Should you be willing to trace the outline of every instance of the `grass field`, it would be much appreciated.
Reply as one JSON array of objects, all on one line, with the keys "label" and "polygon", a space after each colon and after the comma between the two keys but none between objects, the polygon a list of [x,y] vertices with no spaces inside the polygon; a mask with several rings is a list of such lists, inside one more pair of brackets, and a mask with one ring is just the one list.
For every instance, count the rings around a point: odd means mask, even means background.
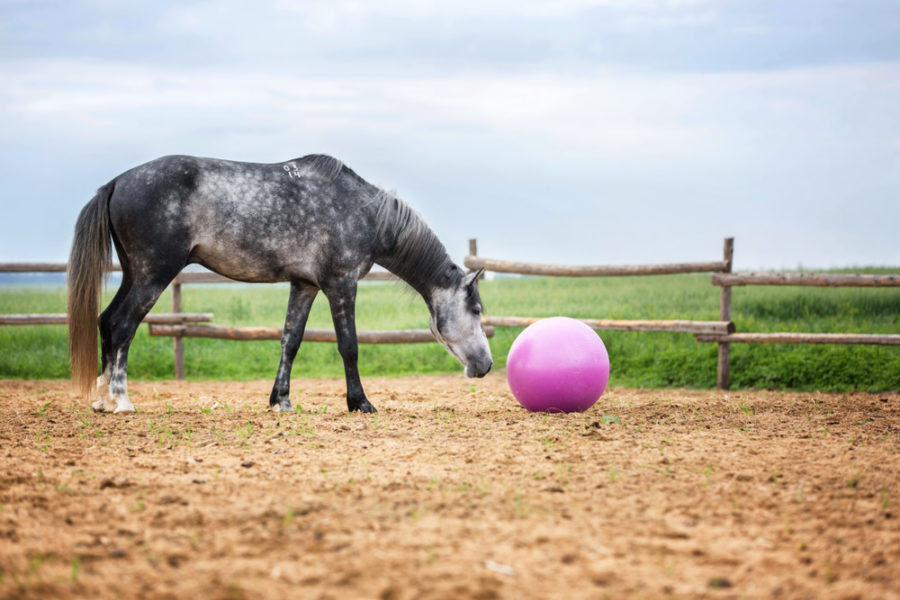
[{"label": "grass field", "polygon": [[[503,278],[481,282],[481,292],[489,315],[593,317],[597,318],[717,320],[719,288],[710,285],[708,274],[651,277],[591,279],[543,278]],[[873,391],[900,389],[900,347],[856,346],[750,345],[732,345],[732,387],[741,388],[848,391],[854,389]],[[819,332],[900,333],[900,289],[738,287],[733,293],[733,320],[742,332],[791,331]],[[715,385],[716,344],[698,344],[690,334],[601,332],[610,354],[612,366],[611,385],[642,387],[678,387],[709,388]],[[183,287],[183,311],[215,313],[216,324],[281,326],[289,292],[286,285],[195,285]],[[281,345],[277,341],[241,342],[187,338],[185,345],[186,376],[190,379],[246,379],[274,377]],[[0,326],[0,378],[68,378],[66,330],[60,326]],[[428,316],[422,299],[400,284],[366,283],[361,285],[358,306],[358,329],[427,328]],[[363,376],[394,376],[459,372],[461,367],[438,345],[361,346],[360,366]],[[172,377],[172,340],[150,337],[143,325],[136,336],[129,362],[130,377],[138,379],[167,379]],[[0,313],[65,312],[65,290],[59,286],[26,287],[0,286]],[[308,343],[301,348],[293,373],[297,376],[342,376],[342,365],[334,344]],[[502,368],[509,348],[519,329],[498,329],[491,343],[497,368]],[[327,303],[321,295],[313,307],[309,327],[331,327]],[[171,302],[167,292],[153,310],[168,313]],[[897,272],[895,268],[864,272]]]}]

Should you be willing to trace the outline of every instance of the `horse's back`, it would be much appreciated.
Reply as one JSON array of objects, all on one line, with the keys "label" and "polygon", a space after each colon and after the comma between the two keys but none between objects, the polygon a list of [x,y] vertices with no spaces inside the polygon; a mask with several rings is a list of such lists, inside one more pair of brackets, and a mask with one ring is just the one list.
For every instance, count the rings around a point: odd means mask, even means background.
[{"label": "horse's back", "polygon": [[170,246],[175,254],[186,254],[188,262],[198,262],[229,277],[254,281],[276,281],[294,277],[315,278],[324,266],[345,269],[354,261],[364,263],[369,260],[377,189],[360,178],[340,161],[326,155],[311,155],[280,163],[251,163],[178,155],[163,157],[136,167],[116,179],[116,190],[110,208],[114,228],[123,233],[125,247]]}]

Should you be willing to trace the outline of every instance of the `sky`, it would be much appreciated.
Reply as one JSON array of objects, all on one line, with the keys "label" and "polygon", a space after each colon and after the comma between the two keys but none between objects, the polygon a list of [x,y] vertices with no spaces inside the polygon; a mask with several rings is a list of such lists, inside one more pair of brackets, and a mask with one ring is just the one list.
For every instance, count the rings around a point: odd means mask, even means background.
[{"label": "sky", "polygon": [[900,264],[900,4],[894,0],[524,0],[236,1],[0,0],[0,261],[66,261],[76,216],[98,187],[129,168],[165,154],[189,154],[258,162],[279,162],[312,153],[331,153],[371,182],[395,192],[423,215],[459,263],[474,236],[481,254],[489,258],[563,264],[631,264],[719,260],[724,237],[734,236],[736,270]]}]

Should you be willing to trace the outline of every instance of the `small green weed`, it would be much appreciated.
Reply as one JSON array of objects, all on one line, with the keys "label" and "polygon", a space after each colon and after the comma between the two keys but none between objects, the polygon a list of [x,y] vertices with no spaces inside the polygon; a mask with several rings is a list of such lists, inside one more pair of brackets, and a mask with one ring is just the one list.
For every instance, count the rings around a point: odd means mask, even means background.
[{"label": "small green weed", "polygon": [[524,497],[521,491],[517,489],[514,495],[513,504],[514,502],[514,513],[517,518],[525,518],[526,514],[526,502]]},{"label": "small green weed", "polygon": [[252,436],[254,432],[254,428],[251,422],[247,421],[243,426],[238,427],[237,432],[240,437],[246,441]]},{"label": "small green weed", "polygon": [[35,435],[35,445],[39,452],[46,453],[50,449],[51,445],[51,437],[50,433],[45,430],[41,429]]},{"label": "small green weed", "polygon": [[615,482],[619,475],[619,471],[614,466],[610,466],[606,469],[607,471],[610,484]]},{"label": "small green weed", "polygon": [[703,487],[708,487],[710,484],[712,475],[715,471],[715,467],[709,465],[701,472],[704,477],[704,482]]}]

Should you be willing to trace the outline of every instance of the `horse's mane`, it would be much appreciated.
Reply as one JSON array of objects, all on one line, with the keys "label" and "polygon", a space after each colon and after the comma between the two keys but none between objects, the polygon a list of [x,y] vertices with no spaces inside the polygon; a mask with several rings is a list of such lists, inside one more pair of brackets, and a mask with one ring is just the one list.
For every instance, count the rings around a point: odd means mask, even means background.
[{"label": "horse's mane", "polygon": [[380,203],[376,215],[376,235],[382,250],[382,256],[379,260],[380,264],[400,277],[421,294],[434,286],[448,287],[456,283],[455,279],[461,276],[461,271],[450,258],[444,246],[418,213],[394,194],[380,189],[375,200]]},{"label": "horse's mane", "polygon": [[329,181],[333,181],[341,173],[345,166],[343,162],[329,155],[315,154],[311,154],[303,157],[295,161],[303,166],[307,175],[313,175]]}]

